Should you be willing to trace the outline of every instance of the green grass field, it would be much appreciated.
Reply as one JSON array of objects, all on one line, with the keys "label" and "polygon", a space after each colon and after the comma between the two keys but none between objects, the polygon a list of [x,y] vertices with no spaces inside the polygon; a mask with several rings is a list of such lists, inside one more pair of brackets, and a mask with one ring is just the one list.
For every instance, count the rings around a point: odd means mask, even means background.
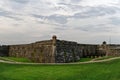
[{"label": "green grass field", "polygon": [[78,64],[70,65],[72,64],[62,65],[26,65],[14,64],[10,64],[0,63],[0,80],[120,80],[120,59],[116,60],[115,60],[107,62],[100,63],[84,64]]},{"label": "green grass field", "polygon": [[102,57],[93,59],[96,61],[99,60],[103,60],[111,58],[115,58],[112,56],[106,56]]},{"label": "green grass field", "polygon": [[78,61],[81,62],[91,61],[93,58],[82,58]]},{"label": "green grass field", "polygon": [[1,60],[9,61],[16,62],[33,62],[31,61],[30,60],[26,58],[22,58],[10,57],[0,57]]}]

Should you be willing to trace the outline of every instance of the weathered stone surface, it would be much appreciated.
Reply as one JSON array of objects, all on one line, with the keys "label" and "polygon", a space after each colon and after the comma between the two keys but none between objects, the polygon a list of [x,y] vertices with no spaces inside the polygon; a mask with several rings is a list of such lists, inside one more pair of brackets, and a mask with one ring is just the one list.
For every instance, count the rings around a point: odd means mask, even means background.
[{"label": "weathered stone surface", "polygon": [[45,41],[33,43],[32,44],[20,45],[11,45],[9,49],[9,54],[10,56],[19,57],[26,57],[30,59],[35,62],[46,63],[50,63],[50,62],[54,63],[55,62],[51,59],[55,57],[53,56],[52,55],[52,40],[48,40],[50,41]]},{"label": "weathered stone surface", "polygon": [[1,46],[0,47],[0,56],[4,56],[21,57],[25,57],[30,59],[34,62],[45,63],[63,63],[74,62],[80,60],[80,58],[85,57],[90,57],[92,58],[102,56],[108,55],[109,56],[120,56],[120,45],[107,45],[104,41],[102,45],[86,44],[79,44],[76,42],[62,40],[58,40],[56,36],[53,36],[51,40],[41,41],[29,44],[17,45]]}]

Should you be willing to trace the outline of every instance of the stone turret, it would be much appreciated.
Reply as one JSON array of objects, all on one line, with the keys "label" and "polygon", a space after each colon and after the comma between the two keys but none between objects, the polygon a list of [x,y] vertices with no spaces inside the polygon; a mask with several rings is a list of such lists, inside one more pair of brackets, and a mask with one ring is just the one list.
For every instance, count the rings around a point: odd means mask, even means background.
[{"label": "stone turret", "polygon": [[56,43],[57,39],[56,35],[53,35],[52,40],[52,57],[51,62],[54,63],[55,63],[55,59],[56,51]]},{"label": "stone turret", "polygon": [[53,42],[53,45],[56,45],[57,36],[55,35],[54,34],[52,38]]},{"label": "stone turret", "polygon": [[54,36],[51,38],[56,40],[57,38],[57,36],[56,35],[52,35]]},{"label": "stone turret", "polygon": [[109,52],[109,48],[106,41],[103,41],[102,46],[103,50],[106,55],[107,56]]},{"label": "stone turret", "polygon": [[102,45],[103,49],[107,50],[105,49],[107,49],[107,45],[106,41],[103,41]]}]

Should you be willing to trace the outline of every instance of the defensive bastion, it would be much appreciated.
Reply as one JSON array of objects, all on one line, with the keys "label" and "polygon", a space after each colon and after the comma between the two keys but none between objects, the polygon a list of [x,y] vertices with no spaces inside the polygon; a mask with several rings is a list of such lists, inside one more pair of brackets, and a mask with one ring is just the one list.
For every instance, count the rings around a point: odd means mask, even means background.
[{"label": "defensive bastion", "polygon": [[47,40],[35,42],[35,43],[28,44],[16,45],[8,45],[0,46],[0,56],[4,56],[19,57],[24,57],[29,59],[33,61],[33,62],[46,63],[60,63],[75,62],[79,60],[80,60],[80,58],[86,57],[90,57],[92,58],[102,56],[107,56],[105,55],[110,56],[108,55],[113,56],[119,56],[120,48],[119,50],[120,45],[107,45],[104,41],[102,45],[88,44],[79,44],[76,42],[62,40],[58,40],[56,36],[53,36],[51,40]]}]

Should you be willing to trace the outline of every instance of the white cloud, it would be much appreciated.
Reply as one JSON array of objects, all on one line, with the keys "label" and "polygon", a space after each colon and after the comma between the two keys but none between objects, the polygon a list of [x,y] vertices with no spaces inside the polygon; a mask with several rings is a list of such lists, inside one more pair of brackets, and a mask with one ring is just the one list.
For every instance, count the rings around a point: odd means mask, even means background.
[{"label": "white cloud", "polygon": [[118,43],[120,41],[118,37],[120,36],[119,19],[120,21],[120,4],[119,0],[0,0],[0,25],[1,23],[0,30],[0,38],[2,42],[2,44],[9,44],[24,43],[38,41],[36,40],[48,39],[53,35],[55,34],[62,39],[68,40],[72,40],[84,43],[101,43],[103,39],[108,41],[108,36],[110,35],[115,38],[114,39],[113,43],[114,42]]},{"label": "white cloud", "polygon": [[119,2],[119,0],[91,0],[93,1],[89,0],[83,0],[81,3],[82,6],[94,6],[92,7],[102,5],[108,6],[112,6],[114,4],[118,4]]}]

